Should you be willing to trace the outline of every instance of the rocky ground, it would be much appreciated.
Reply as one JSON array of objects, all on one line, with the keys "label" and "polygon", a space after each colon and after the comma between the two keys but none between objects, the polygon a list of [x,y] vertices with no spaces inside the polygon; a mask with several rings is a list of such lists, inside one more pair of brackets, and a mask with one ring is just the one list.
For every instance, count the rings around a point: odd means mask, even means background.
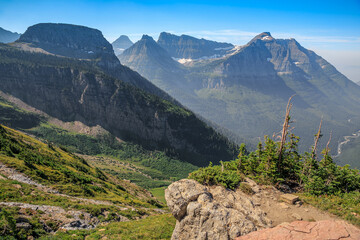
[{"label": "rocky ground", "polygon": [[284,192],[291,192],[290,188],[286,187],[281,191],[272,186],[265,186],[257,185],[253,180],[247,179],[248,184],[250,185],[252,189],[254,194],[249,196],[256,207],[257,205],[261,210],[265,212],[266,216],[272,221],[273,226],[276,226],[284,222],[290,222],[298,220],[313,221],[327,220],[330,219],[335,220],[339,218],[327,212],[322,211],[310,205],[304,203],[299,200],[294,201],[296,202],[291,203],[282,199],[282,198],[286,193]]},{"label": "rocky ground", "polygon": [[170,185],[165,192],[165,196],[168,206],[177,221],[171,240],[189,239],[218,240],[240,239],[268,240],[309,239],[360,239],[360,230],[354,226],[343,221],[339,221],[335,216],[306,204],[302,203],[296,195],[288,193],[291,189],[283,185],[281,191],[272,186],[261,186],[249,179],[242,183],[246,187],[233,191],[220,186],[205,186],[193,180],[183,179]]}]

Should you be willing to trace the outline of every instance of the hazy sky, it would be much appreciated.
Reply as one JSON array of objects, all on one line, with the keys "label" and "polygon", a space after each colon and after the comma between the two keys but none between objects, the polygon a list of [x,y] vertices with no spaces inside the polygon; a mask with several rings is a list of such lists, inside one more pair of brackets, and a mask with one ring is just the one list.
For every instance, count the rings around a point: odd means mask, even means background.
[{"label": "hazy sky", "polygon": [[179,1],[147,1],[79,0],[0,0],[0,27],[13,31],[23,33],[27,27],[42,22],[57,22],[83,25],[99,29],[110,42],[122,34],[128,35],[134,42],[144,34],[152,35],[156,40],[160,32],[166,31],[178,34],[185,34],[238,44],[245,44],[258,33],[267,31],[277,38],[295,38],[305,47],[315,51],[331,63],[353,81],[360,81],[360,0],[324,1],[311,0],[293,1],[256,1],[252,0],[242,1],[214,1],[210,0],[202,1],[191,0]]}]

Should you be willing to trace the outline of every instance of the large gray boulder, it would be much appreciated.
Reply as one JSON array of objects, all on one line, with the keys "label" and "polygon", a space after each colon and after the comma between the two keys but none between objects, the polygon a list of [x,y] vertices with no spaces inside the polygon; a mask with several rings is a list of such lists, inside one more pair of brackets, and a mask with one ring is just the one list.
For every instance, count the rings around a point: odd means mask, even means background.
[{"label": "large gray boulder", "polygon": [[226,240],[231,239],[265,228],[271,227],[271,222],[266,218],[264,213],[254,205],[249,196],[240,191],[232,191],[220,186],[212,187],[206,187],[193,180],[183,179],[172,184],[165,190],[165,197],[168,205],[177,222],[172,236],[172,240],[193,239],[212,240],[211,239],[222,239]]}]

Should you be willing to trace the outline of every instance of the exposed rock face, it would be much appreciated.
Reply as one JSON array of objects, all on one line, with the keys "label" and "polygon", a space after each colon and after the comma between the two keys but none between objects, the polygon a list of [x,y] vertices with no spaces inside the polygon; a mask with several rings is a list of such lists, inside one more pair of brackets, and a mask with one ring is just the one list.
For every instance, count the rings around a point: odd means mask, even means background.
[{"label": "exposed rock face", "polygon": [[15,32],[15,33],[4,29],[0,27],[0,43],[8,43],[16,41],[20,36],[20,34],[19,34]]},{"label": "exposed rock face", "polygon": [[[137,42],[129,48],[125,50],[122,54],[117,56],[123,64],[138,72],[143,76],[154,81],[152,82],[171,95],[178,89],[185,87],[187,83],[184,81],[179,81],[179,79],[183,78],[185,71],[182,65],[173,59],[166,50],[159,46],[151,37],[144,35],[141,40]],[[167,81],[161,81],[161,79],[167,79]]]},{"label": "exposed rock face", "polygon": [[233,45],[229,43],[222,43],[203,39],[199,39],[186,35],[177,36],[166,32],[162,32],[159,37],[158,44],[163,48],[168,51],[171,56],[176,58],[195,59],[206,57],[210,57],[215,55],[220,56],[224,55],[228,50],[233,48]]},{"label": "exposed rock face", "polygon": [[314,222],[298,221],[290,223],[285,223],[278,226],[274,228],[266,229],[251,233],[247,235],[236,238],[236,240],[287,240],[294,239],[309,240],[338,240],[342,239],[351,240],[360,240],[360,230],[352,225],[349,224],[344,221],[324,220],[325,221]]},{"label": "exposed rock face", "polygon": [[120,54],[125,50],[132,46],[133,44],[133,43],[126,35],[122,35],[112,43],[112,45],[114,49],[115,55],[119,55]]},{"label": "exposed rock face", "polygon": [[30,43],[51,53],[58,55],[76,58],[87,59],[95,59],[102,55],[110,55],[114,53],[111,45],[103,36],[99,30],[81,26],[66,24],[45,23],[41,23],[29,27],[23,35],[19,38],[18,42]]},{"label": "exposed rock face", "polygon": [[263,228],[270,227],[271,223],[260,209],[256,208],[248,196],[240,191],[231,191],[219,186],[211,188],[204,186],[193,180],[183,179],[172,184],[165,190],[165,197],[168,205],[174,216],[177,220],[175,228],[172,236],[172,240],[195,239],[202,239],[206,240],[219,239],[232,239]]},{"label": "exposed rock face", "polygon": [[107,74],[120,80],[131,84],[150,93],[170,101],[177,103],[174,99],[137,73],[122,65],[114,53],[112,46],[103,36],[99,30],[86,27],[68,24],[41,23],[30,27],[27,30],[15,44],[24,50],[41,49],[49,53],[61,56],[85,60],[91,62],[102,69]]}]

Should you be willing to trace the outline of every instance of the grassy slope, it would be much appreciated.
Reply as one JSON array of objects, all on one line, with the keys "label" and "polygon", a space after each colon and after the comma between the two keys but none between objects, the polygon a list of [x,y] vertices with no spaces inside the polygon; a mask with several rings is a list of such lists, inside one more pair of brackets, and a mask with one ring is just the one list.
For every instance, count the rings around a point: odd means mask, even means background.
[{"label": "grassy slope", "polygon": [[124,240],[147,239],[170,239],[175,225],[175,219],[172,215],[168,214],[164,214],[162,215],[151,216],[147,218],[135,221],[128,222],[112,223],[108,225],[104,226],[100,226],[93,230],[87,231],[77,231],[59,232],[54,236],[41,238],[41,240],[50,239],[55,239],[53,240],[62,239],[81,240],[86,238],[90,240],[95,239],[102,239],[106,236],[106,239],[120,239]]},{"label": "grassy slope", "polygon": [[41,142],[19,132],[6,127],[0,127],[0,156],[1,162],[25,174],[41,184],[51,187],[71,196],[85,197],[122,203],[127,204],[137,204],[140,206],[151,206],[146,202],[147,198],[141,199],[130,193],[134,190],[141,191],[141,188],[132,185],[130,186],[126,181],[122,181],[109,175],[105,175],[102,171],[89,165],[85,160],[63,149]]}]

